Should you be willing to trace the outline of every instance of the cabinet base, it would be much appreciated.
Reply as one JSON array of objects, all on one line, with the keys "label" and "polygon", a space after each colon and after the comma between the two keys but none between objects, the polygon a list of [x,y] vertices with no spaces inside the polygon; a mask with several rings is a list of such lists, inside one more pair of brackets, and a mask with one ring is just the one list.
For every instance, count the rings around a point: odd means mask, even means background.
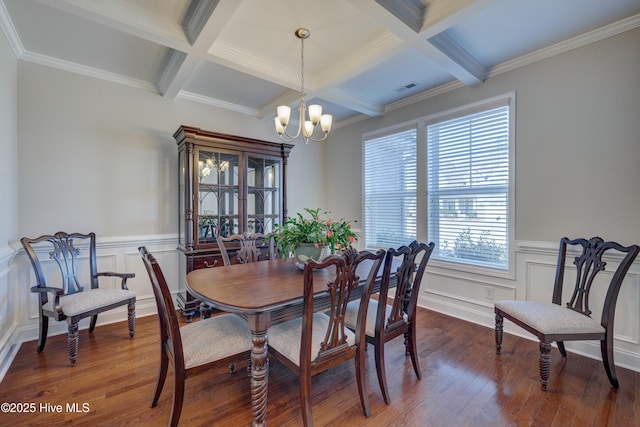
[{"label": "cabinet base", "polygon": [[187,292],[179,293],[177,297],[178,308],[185,319],[186,322],[191,322],[194,316],[198,317],[200,313],[200,301],[196,299]]}]

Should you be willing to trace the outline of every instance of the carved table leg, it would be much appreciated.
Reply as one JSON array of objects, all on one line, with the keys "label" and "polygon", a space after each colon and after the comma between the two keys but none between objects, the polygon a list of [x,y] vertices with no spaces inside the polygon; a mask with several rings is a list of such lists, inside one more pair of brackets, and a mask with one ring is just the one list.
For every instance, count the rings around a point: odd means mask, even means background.
[{"label": "carved table leg", "polygon": [[251,389],[252,409],[254,418],[253,423],[254,427],[266,427],[267,392],[268,388],[268,373],[269,369],[268,350],[267,332],[270,322],[270,314],[264,314],[248,315],[248,322],[252,332],[251,363]]}]

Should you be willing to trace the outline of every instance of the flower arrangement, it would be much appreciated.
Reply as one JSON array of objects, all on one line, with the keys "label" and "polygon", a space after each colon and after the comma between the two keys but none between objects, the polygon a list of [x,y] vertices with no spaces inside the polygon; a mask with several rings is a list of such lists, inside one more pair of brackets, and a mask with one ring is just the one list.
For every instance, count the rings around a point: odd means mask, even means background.
[{"label": "flower arrangement", "polygon": [[[348,248],[357,240],[357,236],[351,229],[351,221],[347,221],[343,219],[337,221],[321,218],[320,209],[312,209],[306,208],[304,209],[311,217],[306,219],[300,212],[297,216],[288,218],[281,226],[276,226],[274,232],[274,238],[276,246],[279,250],[281,255],[286,256],[288,253],[293,252],[303,243],[312,243],[316,248],[328,247],[331,253]],[[325,215],[331,212],[323,212]]]}]

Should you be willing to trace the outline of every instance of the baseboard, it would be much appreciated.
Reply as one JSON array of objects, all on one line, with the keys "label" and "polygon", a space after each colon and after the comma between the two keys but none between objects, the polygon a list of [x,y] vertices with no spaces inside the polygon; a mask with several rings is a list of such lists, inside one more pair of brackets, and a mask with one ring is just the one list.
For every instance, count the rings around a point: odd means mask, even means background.
[{"label": "baseboard", "polygon": [[0,342],[0,382],[3,379],[20,347],[21,343],[17,339],[17,323],[14,322]]}]

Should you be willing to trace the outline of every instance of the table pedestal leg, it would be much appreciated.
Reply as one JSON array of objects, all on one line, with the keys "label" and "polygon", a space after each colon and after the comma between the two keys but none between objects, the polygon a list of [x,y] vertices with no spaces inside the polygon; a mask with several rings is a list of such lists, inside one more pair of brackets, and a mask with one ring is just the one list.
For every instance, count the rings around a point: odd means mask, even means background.
[{"label": "table pedestal leg", "polygon": [[248,316],[249,327],[252,331],[251,364],[251,388],[252,410],[254,419],[253,424],[254,427],[266,427],[267,392],[268,388],[268,375],[269,365],[268,354],[267,331],[270,321],[270,315],[258,314]]}]

